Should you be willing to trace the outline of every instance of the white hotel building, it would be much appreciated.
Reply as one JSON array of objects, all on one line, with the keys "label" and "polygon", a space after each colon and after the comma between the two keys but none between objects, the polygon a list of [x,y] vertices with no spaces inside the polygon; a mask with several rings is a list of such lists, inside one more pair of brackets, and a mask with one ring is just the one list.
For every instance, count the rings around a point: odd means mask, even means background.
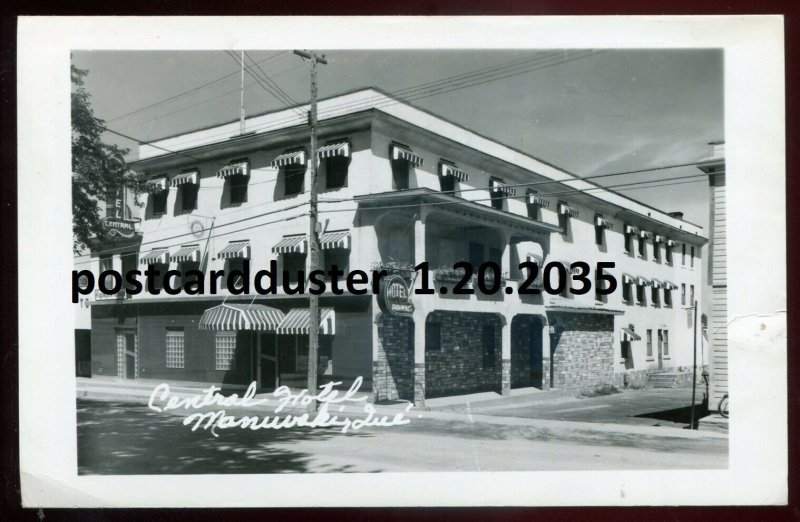
[{"label": "white hotel building", "polygon": [[[408,318],[381,312],[378,295],[323,294],[319,378],[351,381],[360,375],[377,400],[407,399],[422,404],[426,398],[490,390],[508,396],[513,388],[574,388],[644,379],[649,372],[689,367],[692,363],[693,327],[685,308],[701,296],[701,247],[707,242],[701,227],[579,178],[558,168],[371,88],[322,100],[319,105],[321,262],[348,270],[398,267],[428,262],[434,295],[412,295],[413,312]],[[95,247],[94,269],[177,269],[232,270],[249,258],[252,271],[264,269],[276,258],[280,270],[305,269],[309,177],[308,132],[304,107],[249,117],[241,135],[239,121],[169,137],[140,147],[139,160],[130,166],[150,179],[151,189],[140,225],[140,239],[128,249]],[[92,374],[93,378],[148,379],[243,385],[255,380],[264,391],[281,384],[304,387],[308,361],[308,300],[306,295],[230,295],[223,289],[215,295],[99,295],[92,303]],[[584,295],[518,295],[523,276],[517,265],[530,259],[545,263],[586,261],[594,286],[596,262],[613,262],[617,289],[605,297],[592,290]],[[460,261],[496,261],[502,268],[504,283],[496,295],[440,295],[439,288],[454,286],[445,269]]]}]

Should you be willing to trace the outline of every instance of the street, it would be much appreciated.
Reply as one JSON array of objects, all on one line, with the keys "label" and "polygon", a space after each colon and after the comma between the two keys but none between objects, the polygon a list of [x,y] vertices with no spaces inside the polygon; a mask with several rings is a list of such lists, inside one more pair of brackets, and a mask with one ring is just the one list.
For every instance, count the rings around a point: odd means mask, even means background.
[{"label": "street", "polygon": [[[727,466],[727,438],[719,435],[640,426],[658,424],[658,420],[638,418],[632,426],[590,423],[603,411],[608,422],[609,401],[634,404],[637,396],[621,394],[577,401],[563,401],[465,414],[412,412],[408,425],[365,429],[345,434],[333,428],[299,428],[255,431],[236,429],[218,431],[219,438],[204,430],[193,432],[182,424],[183,416],[153,412],[142,404],[79,399],[78,404],[78,465],[80,474],[154,474],[455,471],[621,470],[626,469],[696,469],[723,468]],[[552,420],[533,420],[537,417],[574,418],[589,422],[564,422]],[[650,400],[644,390],[638,398]],[[671,394],[650,390],[665,397]]]}]

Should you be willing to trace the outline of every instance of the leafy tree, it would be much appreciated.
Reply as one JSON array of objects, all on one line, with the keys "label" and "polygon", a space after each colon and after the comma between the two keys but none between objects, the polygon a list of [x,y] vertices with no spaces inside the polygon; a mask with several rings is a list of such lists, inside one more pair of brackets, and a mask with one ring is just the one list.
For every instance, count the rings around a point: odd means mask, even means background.
[{"label": "leafy tree", "polygon": [[113,241],[103,226],[100,214],[100,203],[117,197],[123,187],[136,188],[139,182],[135,174],[129,172],[124,158],[129,150],[105,143],[101,139],[104,128],[104,121],[95,117],[91,105],[91,96],[85,89],[83,80],[89,71],[79,69],[72,65],[71,70],[72,91],[71,96],[72,192],[73,227],[73,249],[76,254],[80,253],[92,242],[101,242]]}]

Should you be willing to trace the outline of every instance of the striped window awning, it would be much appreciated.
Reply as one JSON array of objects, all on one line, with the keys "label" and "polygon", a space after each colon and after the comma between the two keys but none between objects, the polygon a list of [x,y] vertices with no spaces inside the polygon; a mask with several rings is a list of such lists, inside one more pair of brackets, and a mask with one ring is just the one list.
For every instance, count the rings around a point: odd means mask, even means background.
[{"label": "striped window awning", "polygon": [[622,278],[623,284],[629,284],[635,281],[635,277],[629,274],[622,273]]},{"label": "striped window awning", "polygon": [[351,150],[349,142],[337,142],[339,143],[328,144],[319,148],[317,154],[319,159],[323,159],[333,157],[350,157]]},{"label": "striped window awning", "polygon": [[144,190],[149,193],[161,192],[167,190],[167,177],[159,177],[149,180],[145,183]]},{"label": "striped window awning", "polygon": [[664,243],[665,241],[665,237],[660,235],[655,235],[654,240],[655,243]]},{"label": "striped window awning", "polygon": [[613,229],[613,224],[602,216],[596,216],[595,219],[595,225],[602,228],[607,229]]},{"label": "striped window awning", "polygon": [[545,208],[549,207],[550,203],[549,200],[545,199],[540,195],[536,192],[528,191],[527,194],[527,203],[530,205],[538,205]]},{"label": "striped window awning", "polygon": [[279,310],[259,304],[230,304],[224,303],[204,311],[197,328],[201,330],[234,331],[241,330],[274,331],[284,318],[284,314]]},{"label": "striped window awning", "polygon": [[195,170],[183,172],[174,177],[170,181],[170,186],[174,187],[179,186],[185,184],[198,184],[199,171]]},{"label": "striped window awning", "polygon": [[305,150],[296,150],[294,151],[284,153],[278,156],[272,161],[271,166],[274,168],[281,168],[292,165],[297,165],[306,166],[306,154]]},{"label": "striped window awning", "polygon": [[295,235],[291,236],[285,236],[276,244],[272,247],[272,252],[277,254],[296,253],[305,253],[307,244],[306,235]]},{"label": "striped window awning", "polygon": [[560,262],[565,268],[567,273],[575,274],[580,272],[581,271],[579,267],[570,268],[571,262],[569,261],[560,261]]},{"label": "striped window awning", "polygon": [[[291,309],[285,316],[276,330],[277,334],[301,335],[310,333],[309,332],[311,322],[309,309]],[[319,308],[320,315],[319,332],[323,335],[335,335],[335,311],[331,308]]]},{"label": "striped window awning", "polygon": [[665,281],[662,283],[665,290],[674,290],[678,288],[678,286],[677,285],[673,283],[668,281]]},{"label": "striped window awning", "polygon": [[625,233],[628,234],[638,234],[640,233],[640,229],[638,227],[630,225],[626,225],[625,228]]},{"label": "striped window awning", "polygon": [[636,281],[637,285],[645,286],[649,286],[650,285],[650,281],[647,280],[647,279],[640,276],[637,276]]},{"label": "striped window awning", "polygon": [[640,230],[640,237],[643,239],[651,239],[653,236],[652,232],[642,230],[641,232]]},{"label": "striped window awning", "polygon": [[140,258],[140,264],[148,265],[161,264],[167,264],[169,261],[169,252],[168,248],[155,248]]},{"label": "striped window awning", "polygon": [[195,244],[189,245],[182,245],[180,248],[172,257],[173,260],[180,263],[183,262],[199,262],[200,258],[200,249],[199,245]]},{"label": "striped window awning", "polygon": [[[540,255],[532,253],[528,253],[526,256],[526,261],[538,264],[539,269],[534,280],[533,285],[535,287],[541,287],[543,283],[543,257]],[[523,275],[526,276],[528,275],[527,271],[523,270]]]},{"label": "striped window awning", "polygon": [[459,169],[454,165],[442,162],[440,164],[440,175],[443,177],[452,176],[456,180],[460,182],[467,182],[469,178],[468,174],[464,170]]},{"label": "striped window awning", "polygon": [[510,197],[514,197],[517,191],[513,188],[509,187],[501,181],[496,179],[491,179],[491,188],[492,192],[498,192]]},{"label": "striped window awning", "polygon": [[668,239],[666,242],[666,243],[668,247],[672,247],[676,246],[677,242],[671,239]]},{"label": "striped window awning", "polygon": [[568,205],[564,203],[559,203],[558,210],[559,215],[567,215],[571,217],[578,217],[579,212],[572,208]]},{"label": "striped window awning", "polygon": [[621,341],[625,342],[626,341],[638,341],[642,338],[630,328],[621,328]]},{"label": "striped window awning", "polygon": [[237,161],[239,162],[234,162],[224,167],[217,172],[217,177],[222,178],[226,178],[230,176],[238,175],[247,176],[249,175],[249,165],[247,161]]},{"label": "striped window awning", "polygon": [[401,160],[406,161],[415,167],[423,166],[423,161],[422,157],[418,155],[413,153],[410,149],[393,144],[391,147],[391,159],[396,161]]},{"label": "striped window awning", "polygon": [[340,248],[341,249],[350,249],[350,234],[349,230],[343,230],[339,231],[324,232],[319,239],[320,248],[324,250]]},{"label": "striped window awning", "polygon": [[652,279],[651,282],[651,286],[654,288],[661,288],[662,286],[662,282],[656,279]]},{"label": "striped window awning", "polygon": [[218,258],[223,259],[235,259],[239,258],[244,259],[249,259],[251,254],[249,241],[234,241],[230,243],[218,253]]}]

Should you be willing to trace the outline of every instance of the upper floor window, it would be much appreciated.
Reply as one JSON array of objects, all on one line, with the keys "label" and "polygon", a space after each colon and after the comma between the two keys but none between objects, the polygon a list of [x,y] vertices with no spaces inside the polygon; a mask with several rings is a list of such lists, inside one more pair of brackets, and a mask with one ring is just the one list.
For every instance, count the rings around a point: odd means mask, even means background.
[{"label": "upper floor window", "polygon": [[247,193],[249,178],[249,163],[245,160],[241,159],[232,161],[229,165],[221,169],[217,172],[217,176],[224,179],[228,190],[230,204],[240,204],[247,201]]},{"label": "upper floor window", "polygon": [[409,179],[411,167],[420,167],[423,163],[423,159],[418,155],[414,154],[408,146],[393,142],[390,146],[390,160],[392,171],[394,188],[398,190],[408,189],[410,185]]},{"label": "upper floor window", "polygon": [[167,178],[164,176],[147,181],[145,189],[149,194],[149,204],[153,215],[157,215],[166,213],[168,192]]},{"label": "upper floor window", "polygon": [[695,250],[695,246],[691,246],[690,251],[690,267],[694,267]]},{"label": "upper floor window", "polygon": [[684,243],[682,243],[682,250],[681,265],[684,266],[685,266],[686,262],[685,257],[686,259],[686,244]]},{"label": "upper floor window", "polygon": [[668,239],[665,245],[665,263],[672,266],[673,260],[673,249],[675,245],[675,241]]},{"label": "upper floor window", "polygon": [[467,182],[469,178],[468,174],[462,170],[457,168],[455,164],[449,160],[441,159],[439,165],[439,173],[441,192],[455,192],[459,182]]},{"label": "upper floor window", "polygon": [[559,224],[562,228],[564,232],[566,232],[570,217],[574,217],[577,218],[579,214],[578,211],[569,206],[566,202],[562,201],[558,201],[558,206]]},{"label": "upper floor window", "polygon": [[648,239],[652,238],[652,234],[647,231],[640,231],[639,238],[639,249],[638,253],[640,258],[646,259],[647,255],[647,249],[646,247]]},{"label": "upper floor window", "polygon": [[538,191],[531,189],[527,189],[526,194],[526,201],[528,217],[537,220],[541,220],[541,208],[549,208],[550,202],[539,195]]},{"label": "upper floor window", "polygon": [[341,188],[347,186],[347,178],[351,152],[351,147],[348,141],[337,141],[325,145],[318,150],[318,156],[320,160],[325,162],[326,189],[332,189]]},{"label": "upper floor window", "polygon": [[625,225],[624,232],[624,252],[631,254],[633,253],[633,239],[641,232],[637,227],[630,225]]},{"label": "upper floor window", "polygon": [[197,208],[197,198],[199,186],[199,172],[195,169],[184,171],[170,180],[170,186],[177,187],[179,191],[180,207],[182,211],[190,211]]},{"label": "upper floor window", "polygon": [[490,187],[491,203],[492,207],[498,210],[504,210],[505,206],[505,200],[509,197],[513,197],[516,193],[515,189],[508,187],[500,178],[492,177],[490,179]]},{"label": "upper floor window", "polygon": [[690,302],[689,306],[694,306],[695,302],[695,289],[694,285],[690,285]]},{"label": "upper floor window", "polygon": [[649,358],[653,356],[652,342],[653,338],[652,333],[652,329],[647,329],[646,332],[646,354]]},{"label": "upper floor window", "polygon": [[655,235],[653,239],[653,261],[661,263],[661,244],[665,242],[663,236]]},{"label": "upper floor window", "polygon": [[602,246],[605,241],[605,229],[611,229],[613,225],[606,219],[601,216],[602,215],[597,214],[594,221],[595,227],[595,241],[597,245]]},{"label": "upper floor window", "polygon": [[271,167],[279,169],[279,177],[282,177],[284,188],[284,196],[288,197],[303,193],[303,185],[306,168],[306,153],[304,149],[295,149],[284,153],[275,158],[271,163]]},{"label": "upper floor window", "polygon": [[686,305],[686,284],[682,282],[681,287],[681,305],[684,306]]}]

